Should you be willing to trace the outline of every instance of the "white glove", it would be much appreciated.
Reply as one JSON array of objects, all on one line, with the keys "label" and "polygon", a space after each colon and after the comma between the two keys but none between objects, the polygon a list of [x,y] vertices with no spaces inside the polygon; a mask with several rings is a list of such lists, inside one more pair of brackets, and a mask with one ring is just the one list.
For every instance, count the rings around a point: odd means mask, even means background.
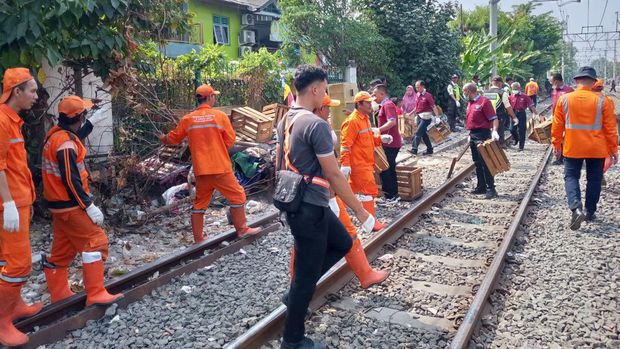
[{"label": "white glove", "polygon": [[393,141],[393,137],[390,135],[381,135],[381,139],[382,143],[389,144],[391,144]]},{"label": "white glove", "polygon": [[341,168],[340,169],[343,174],[345,178],[348,178],[351,172],[351,167],[349,166],[341,166]]},{"label": "white glove", "polygon": [[14,201],[3,202],[4,211],[3,214],[3,229],[8,232],[18,232],[20,225],[19,213],[17,209]]},{"label": "white glove", "polygon": [[513,125],[516,126],[520,123],[519,122],[517,118],[512,119],[513,121]]},{"label": "white glove", "polygon": [[368,218],[362,225],[363,230],[367,233],[371,233],[374,227],[375,223],[375,218],[370,213]]},{"label": "white glove", "polygon": [[500,137],[497,131],[493,130],[492,133],[492,140],[495,141],[499,141]]},{"label": "white glove", "polygon": [[456,101],[456,104],[457,108],[460,108],[461,106],[460,102],[458,101]]},{"label": "white glove", "polygon": [[93,204],[90,205],[90,206],[86,208],[86,212],[89,217],[92,221],[94,223],[98,225],[102,224],[104,220],[104,216],[102,212],[98,207]]},{"label": "white glove", "polygon": [[437,124],[441,123],[441,121],[440,117],[435,117],[435,124]]},{"label": "white glove", "polygon": [[378,136],[380,135],[380,131],[379,128],[374,127],[372,128],[371,129],[374,134],[374,135]]},{"label": "white glove", "polygon": [[336,197],[334,197],[329,200],[329,206],[330,208],[337,217],[338,217],[340,213],[340,209],[338,205]]}]

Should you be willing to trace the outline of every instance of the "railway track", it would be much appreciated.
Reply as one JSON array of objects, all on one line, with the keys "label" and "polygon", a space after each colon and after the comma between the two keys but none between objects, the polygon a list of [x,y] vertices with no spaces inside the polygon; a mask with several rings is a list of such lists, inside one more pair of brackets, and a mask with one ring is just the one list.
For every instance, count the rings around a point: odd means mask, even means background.
[{"label": "railway track", "polygon": [[[220,257],[234,253],[265,235],[280,229],[277,223],[278,214],[271,214],[249,224],[253,226],[265,226],[264,231],[258,236],[245,239],[236,239],[236,235],[233,230],[215,237],[200,244],[191,246],[180,252],[145,265],[123,276],[110,281],[105,286],[112,292],[123,292],[126,296],[117,305],[121,308],[125,308],[130,304],[140,300],[157,288],[170,282],[177,277],[191,273],[212,263]],[[43,311],[35,316],[21,321],[15,325],[21,330],[30,332],[30,342],[23,348],[34,348],[60,340],[70,331],[84,327],[88,321],[104,317],[106,313],[106,307],[84,307],[85,295],[81,293],[56,304],[45,307]],[[429,202],[425,199],[418,203],[402,217],[389,226],[390,231],[405,227],[407,220],[417,219],[424,211],[430,208]],[[367,245],[376,247],[376,252],[368,254],[373,258],[385,243],[393,243],[397,238],[396,234],[385,239],[379,236],[374,237]],[[467,138],[461,137],[436,148],[437,152],[449,150],[464,144]],[[469,166],[454,177],[450,183],[461,180],[471,172],[473,167]],[[351,279],[351,275],[344,276],[340,271],[340,289]],[[438,199],[446,193],[438,189],[426,197]],[[335,292],[337,288],[333,285],[328,288],[330,292]]]}]

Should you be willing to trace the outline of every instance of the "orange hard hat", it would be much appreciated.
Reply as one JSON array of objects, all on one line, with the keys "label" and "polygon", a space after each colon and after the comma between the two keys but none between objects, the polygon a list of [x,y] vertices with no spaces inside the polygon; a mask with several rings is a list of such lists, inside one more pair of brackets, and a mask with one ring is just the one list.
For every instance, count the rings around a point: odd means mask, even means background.
[{"label": "orange hard hat", "polygon": [[355,103],[362,102],[371,102],[375,100],[375,98],[370,95],[371,94],[365,91],[360,91],[362,92],[359,92],[355,95],[354,100]]},{"label": "orange hard hat", "polygon": [[218,95],[221,93],[220,92],[216,90],[211,86],[207,84],[203,84],[196,89],[196,94],[197,96],[208,97],[212,95]]},{"label": "orange hard hat", "polygon": [[9,98],[14,88],[19,85],[30,80],[34,79],[30,72],[27,68],[10,68],[5,71],[3,79],[3,92],[0,98],[0,104],[5,103]]},{"label": "orange hard hat", "polygon": [[326,93],[323,99],[322,106],[325,107],[325,106],[334,107],[339,106],[341,103],[341,101],[336,99],[331,99],[331,97],[327,94]]},{"label": "orange hard hat", "polygon": [[58,112],[66,115],[67,117],[72,118],[80,114],[84,111],[92,108],[94,104],[89,100],[80,98],[79,96],[70,95],[63,98],[60,102],[58,106]]}]

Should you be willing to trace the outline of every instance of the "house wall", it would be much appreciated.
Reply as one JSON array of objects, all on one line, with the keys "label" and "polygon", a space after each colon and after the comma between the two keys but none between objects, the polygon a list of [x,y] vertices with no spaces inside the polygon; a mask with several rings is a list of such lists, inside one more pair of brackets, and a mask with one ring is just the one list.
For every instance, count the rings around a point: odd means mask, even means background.
[{"label": "house wall", "polygon": [[229,17],[229,25],[230,45],[223,46],[229,58],[235,60],[239,58],[239,42],[238,38],[241,27],[241,13],[239,10],[205,3],[203,1],[191,0],[189,3],[189,11],[195,14],[193,20],[194,23],[201,23],[203,28],[203,36],[205,44],[212,44],[214,41],[213,24],[213,16]]}]

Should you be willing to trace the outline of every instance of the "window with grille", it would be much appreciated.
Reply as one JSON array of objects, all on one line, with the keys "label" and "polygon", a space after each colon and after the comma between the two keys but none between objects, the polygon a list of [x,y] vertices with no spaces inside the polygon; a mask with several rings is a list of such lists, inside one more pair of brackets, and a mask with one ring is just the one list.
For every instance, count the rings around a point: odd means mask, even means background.
[{"label": "window with grille", "polygon": [[230,45],[229,24],[229,17],[213,16],[214,43],[224,45]]}]

